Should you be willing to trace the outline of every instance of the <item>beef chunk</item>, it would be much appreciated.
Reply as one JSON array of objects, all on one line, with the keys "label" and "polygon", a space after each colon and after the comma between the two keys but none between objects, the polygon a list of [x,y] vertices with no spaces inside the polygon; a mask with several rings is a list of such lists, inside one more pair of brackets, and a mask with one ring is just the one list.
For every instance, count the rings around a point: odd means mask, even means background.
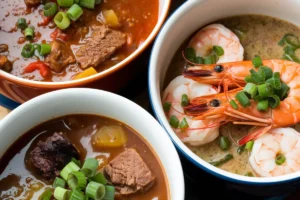
[{"label": "beef chunk", "polygon": [[67,67],[68,65],[76,62],[75,58],[72,51],[69,46],[62,41],[61,41],[57,39],[52,42],[51,43],[51,53],[47,56],[45,60],[50,66],[50,68],[56,72],[60,72],[63,68]]},{"label": "beef chunk", "polygon": [[48,179],[52,179],[59,175],[60,171],[65,165],[69,163],[72,157],[78,158],[78,153],[77,149],[73,146],[69,140],[62,135],[62,133],[54,133],[52,136],[47,138],[46,141],[39,141],[34,149],[30,152],[29,156],[29,160],[34,168],[44,177]]},{"label": "beef chunk", "polygon": [[110,182],[115,186],[119,193],[123,195],[127,195],[135,193],[139,191],[145,191],[149,189],[153,185],[155,178],[150,170],[139,154],[135,149],[128,149],[119,155],[115,158],[104,168],[104,172]]},{"label": "beef chunk", "polygon": [[41,0],[24,0],[26,5],[30,6],[34,6],[40,4],[41,2]]},{"label": "beef chunk", "polygon": [[104,26],[99,26],[91,28],[93,32],[90,39],[82,46],[79,49],[76,53],[76,60],[80,63],[82,68],[93,67],[95,67],[104,61],[112,55],[116,50],[120,48],[124,45],[126,41],[126,37],[125,34],[121,33],[121,32],[110,29]]}]

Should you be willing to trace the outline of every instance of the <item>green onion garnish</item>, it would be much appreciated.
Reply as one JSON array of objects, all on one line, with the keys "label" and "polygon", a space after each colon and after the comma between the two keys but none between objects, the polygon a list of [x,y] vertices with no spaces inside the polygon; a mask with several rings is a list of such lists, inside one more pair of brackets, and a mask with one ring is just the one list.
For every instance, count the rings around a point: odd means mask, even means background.
[{"label": "green onion garnish", "polygon": [[260,84],[262,85],[258,85],[258,94],[262,97],[267,97],[273,94],[273,90],[271,86],[269,85],[271,84]]},{"label": "green onion garnish", "polygon": [[252,77],[252,75],[247,75],[245,78],[245,82],[247,83],[252,82],[250,83],[255,83],[255,82]]},{"label": "green onion garnish", "polygon": [[238,109],[238,107],[237,103],[233,100],[232,101],[231,99],[230,104],[232,107],[232,108],[237,109]]},{"label": "green onion garnish", "polygon": [[261,84],[265,82],[265,75],[263,70],[259,70],[258,72],[253,69],[250,70],[251,76],[251,77],[254,83],[259,84]]},{"label": "green onion garnish", "polygon": [[268,103],[271,108],[277,108],[275,107],[279,106],[280,102],[280,98],[276,95],[270,95],[268,98]]},{"label": "green onion garnish", "polygon": [[91,181],[87,186],[85,192],[87,196],[93,199],[97,200],[101,200],[105,195],[105,186],[102,184]]},{"label": "green onion garnish", "polygon": [[220,147],[223,151],[228,150],[231,144],[231,143],[228,137],[221,136],[220,138],[219,145]]},{"label": "green onion garnish", "polygon": [[281,83],[281,87],[280,89],[275,91],[275,92],[279,97],[282,101],[287,95],[290,89],[290,87],[286,84],[283,82]]},{"label": "green onion garnish", "polygon": [[54,22],[57,26],[58,28],[63,30],[69,27],[70,25],[70,20],[67,15],[67,14],[63,12],[59,12],[55,15],[54,20]]},{"label": "green onion garnish", "polygon": [[265,66],[261,66],[259,69],[264,71],[265,77],[265,79],[268,79],[272,77],[273,76],[273,72],[271,68]]},{"label": "green onion garnish", "polygon": [[169,102],[164,102],[163,107],[164,110],[167,114],[169,112],[171,107],[171,103]]},{"label": "green onion garnish", "polygon": [[269,78],[266,82],[268,84],[272,86],[272,88],[276,89],[280,89],[281,87],[281,80],[279,78],[271,77],[273,78]]},{"label": "green onion garnish", "polygon": [[24,30],[24,34],[27,39],[33,39],[34,35],[34,29],[32,27],[28,27]]},{"label": "green onion garnish", "polygon": [[22,30],[26,29],[28,26],[25,18],[19,18],[17,22],[17,27],[21,29]]},{"label": "green onion garnish", "polygon": [[221,56],[224,55],[224,49],[220,46],[213,46],[213,51],[217,56]]},{"label": "green onion garnish", "polygon": [[216,60],[216,56],[214,55],[210,55],[206,57],[204,57],[204,64],[215,64],[217,59]]},{"label": "green onion garnish", "polygon": [[95,0],[95,4],[100,4],[102,1],[103,0]]},{"label": "green onion garnish", "polygon": [[60,176],[65,180],[67,180],[70,173],[77,171],[81,170],[80,169],[75,163],[71,161],[72,162],[70,162],[64,167],[60,173]]},{"label": "green onion garnish", "polygon": [[104,175],[102,175],[104,174],[100,172],[98,173],[94,176],[89,179],[95,182],[100,183],[104,185],[108,184],[107,183],[107,181]]},{"label": "green onion garnish", "polygon": [[184,117],[182,121],[180,122],[179,127],[180,129],[184,130],[188,128],[189,126],[187,121],[185,117]]},{"label": "green onion garnish", "polygon": [[185,55],[186,59],[192,62],[195,62],[196,54],[194,49],[190,47],[188,48],[186,48],[185,51]]},{"label": "green onion garnish", "polygon": [[[74,0],[57,0],[58,5],[62,7],[70,7],[74,4]],[[81,1],[83,0],[79,0]]]},{"label": "green onion garnish", "polygon": [[64,188],[65,188],[66,184],[66,181],[65,180],[58,177],[56,177],[53,184],[53,188],[59,187]]},{"label": "green onion garnish", "polygon": [[245,148],[246,150],[251,151],[253,147],[254,143],[254,141],[250,140],[252,141],[250,141],[246,143]]},{"label": "green onion garnish", "polygon": [[55,15],[57,13],[58,9],[57,4],[53,2],[48,2],[50,3],[46,3],[44,7],[44,15],[47,17],[51,17]]},{"label": "green onion garnish", "polygon": [[273,75],[274,78],[279,78],[280,80],[280,73],[278,72],[274,72]]},{"label": "green onion garnish", "polygon": [[52,196],[52,193],[50,189],[46,189],[39,197],[40,200],[50,200]]},{"label": "green onion garnish", "polygon": [[85,188],[87,183],[85,174],[83,172],[79,171],[75,171],[75,172],[70,173],[67,180],[68,185],[72,190],[77,189],[81,190]]},{"label": "green onion garnish", "polygon": [[102,200],[114,200],[115,194],[115,187],[111,186],[105,186],[105,195]]},{"label": "green onion garnish", "polygon": [[50,53],[51,51],[51,46],[48,44],[41,44],[37,46],[38,53],[42,56],[44,56]]},{"label": "green onion garnish", "polygon": [[173,114],[170,118],[169,122],[172,127],[174,128],[178,128],[179,124],[179,122],[178,118],[174,115]]},{"label": "green onion garnish", "polygon": [[75,189],[76,190],[72,190],[70,194],[69,200],[85,200],[85,196],[84,193],[79,190]]},{"label": "green onion garnish", "polygon": [[224,164],[234,158],[232,154],[227,154],[225,157],[220,159],[221,160],[210,162],[210,164],[217,167]]},{"label": "green onion garnish", "polygon": [[69,8],[68,12],[67,10],[67,15],[71,20],[75,21],[83,14],[83,10],[82,9],[79,5],[75,4],[73,4],[71,8]]},{"label": "green onion garnish", "polygon": [[260,67],[262,64],[262,60],[259,56],[255,56],[252,60],[252,63],[256,69],[257,68]]},{"label": "green onion garnish", "polygon": [[98,159],[92,158],[87,158],[84,163],[81,169],[81,170],[85,175],[86,177],[90,177],[94,176],[96,172],[99,165],[98,161],[96,160]]},{"label": "green onion garnish", "polygon": [[69,191],[65,189],[60,187],[56,187],[54,191],[54,198],[57,200],[67,200],[69,195]]},{"label": "green onion garnish", "polygon": [[80,0],[79,5],[80,3],[80,6],[90,9],[94,9],[95,5],[95,0]]},{"label": "green onion garnish", "polygon": [[250,106],[250,101],[249,99],[244,92],[240,92],[235,95],[237,96],[235,96],[239,103],[244,107]]},{"label": "green onion garnish", "polygon": [[285,40],[285,42],[289,45],[293,47],[299,47],[300,43],[299,39],[293,34],[289,33],[284,36]]},{"label": "green onion garnish", "polygon": [[189,104],[189,100],[187,95],[185,94],[183,94],[181,98],[181,106],[184,107],[188,105]]},{"label": "green onion garnish", "polygon": [[257,105],[257,110],[260,111],[267,111],[268,109],[268,100],[260,100]]},{"label": "green onion garnish", "polygon": [[286,160],[285,156],[281,154],[279,154],[275,159],[275,163],[278,165],[282,165]]},{"label": "green onion garnish", "polygon": [[203,64],[204,63],[204,59],[201,57],[197,57],[199,56],[195,57],[195,63],[198,64]]},{"label": "green onion garnish", "polygon": [[240,154],[245,150],[245,145],[241,146],[237,148],[237,153]]},{"label": "green onion garnish", "polygon": [[80,160],[74,159],[76,158],[72,158],[71,161],[75,163],[78,167],[81,167],[81,163]]},{"label": "green onion garnish", "polygon": [[251,97],[252,98],[254,98],[257,94],[257,86],[253,83],[249,83],[251,82],[247,83],[245,87],[244,86],[244,91],[248,93]]},{"label": "green onion garnish", "polygon": [[23,48],[21,54],[24,58],[29,58],[33,56],[34,54],[35,49],[33,45],[31,44],[25,44]]}]

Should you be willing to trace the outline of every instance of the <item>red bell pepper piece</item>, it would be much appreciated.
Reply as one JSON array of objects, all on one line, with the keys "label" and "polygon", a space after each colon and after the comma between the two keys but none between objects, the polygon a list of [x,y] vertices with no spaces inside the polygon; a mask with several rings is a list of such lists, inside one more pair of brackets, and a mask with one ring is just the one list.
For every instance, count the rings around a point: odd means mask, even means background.
[{"label": "red bell pepper piece", "polygon": [[36,70],[39,70],[40,73],[43,78],[46,78],[50,73],[49,66],[45,63],[41,61],[36,61],[38,62],[34,62],[25,67],[24,72],[25,73],[30,73]]}]

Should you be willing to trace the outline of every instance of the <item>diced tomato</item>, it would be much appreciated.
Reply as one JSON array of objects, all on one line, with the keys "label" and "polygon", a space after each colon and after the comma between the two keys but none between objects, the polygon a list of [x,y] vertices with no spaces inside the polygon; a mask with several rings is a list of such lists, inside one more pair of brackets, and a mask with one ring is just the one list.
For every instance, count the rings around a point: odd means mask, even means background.
[{"label": "diced tomato", "polygon": [[63,32],[59,29],[56,29],[55,31],[51,33],[50,37],[53,39],[59,38],[60,39],[64,41],[67,41],[68,39],[68,35],[64,33],[61,33]]},{"label": "diced tomato", "polygon": [[41,61],[36,61],[38,62],[34,62],[25,67],[24,72],[25,73],[30,73],[36,70],[39,70],[40,73],[43,78],[46,78],[50,73],[49,66],[45,63]]},{"label": "diced tomato", "polygon": [[46,17],[44,15],[42,21],[38,23],[38,26],[46,26],[51,22],[52,18],[53,17]]}]

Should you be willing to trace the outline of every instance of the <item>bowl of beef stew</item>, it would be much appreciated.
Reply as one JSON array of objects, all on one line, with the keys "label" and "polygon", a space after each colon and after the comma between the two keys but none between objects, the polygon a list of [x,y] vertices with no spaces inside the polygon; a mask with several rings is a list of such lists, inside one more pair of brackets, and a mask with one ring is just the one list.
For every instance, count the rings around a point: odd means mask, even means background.
[{"label": "bowl of beef stew", "polygon": [[[30,100],[8,114],[0,123],[0,164],[0,199],[68,199],[72,196],[79,198],[100,199],[133,200],[137,199],[178,200],[184,200],[184,180],[180,161],[177,152],[164,130],[152,116],[143,109],[130,101],[117,95],[99,90],[75,88],[56,91],[45,94]],[[13,127],[12,124],[19,124]]]},{"label": "bowl of beef stew", "polygon": [[137,0],[133,1],[111,0],[71,1],[7,0],[1,1],[0,30],[0,92],[6,96],[18,102],[22,103],[36,96],[49,91],[64,88],[83,86],[91,88],[98,88],[112,91],[116,91],[120,88],[135,75],[139,73],[140,67],[132,62],[145,50],[155,37],[166,17],[170,6],[170,0]]}]

